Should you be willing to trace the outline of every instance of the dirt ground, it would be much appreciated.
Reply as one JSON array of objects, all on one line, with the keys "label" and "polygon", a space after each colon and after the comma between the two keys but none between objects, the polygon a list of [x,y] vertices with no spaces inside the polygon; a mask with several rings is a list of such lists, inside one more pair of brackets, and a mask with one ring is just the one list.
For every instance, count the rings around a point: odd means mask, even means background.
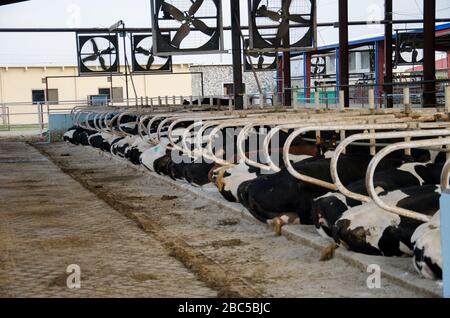
[{"label": "dirt ground", "polygon": [[[7,246],[0,245],[1,262],[0,273],[12,280],[22,262],[29,264],[35,255],[25,256],[32,250],[51,255],[56,261],[76,244],[78,249],[87,251],[78,255],[73,261],[85,264],[92,285],[96,285],[95,279],[102,279],[105,269],[94,262],[88,262],[89,252],[112,264],[109,275],[115,275],[120,280],[123,264],[116,264],[115,256],[118,252],[111,253],[111,246],[118,244],[125,250],[134,250],[137,243],[139,252],[131,257],[147,270],[143,271],[127,270],[126,281],[131,291],[136,283],[142,289],[142,296],[152,297],[151,284],[161,281],[169,290],[161,288],[161,292],[197,296],[273,297],[421,297],[425,296],[383,280],[381,289],[368,289],[366,284],[367,274],[339,259],[323,262],[319,251],[275,235],[262,224],[245,220],[234,212],[203,200],[191,193],[183,191],[147,173],[142,173],[121,162],[105,158],[91,149],[59,143],[35,146],[53,162],[46,161],[43,155],[35,153],[32,147],[21,142],[6,149],[13,158],[14,147],[25,153],[33,153],[34,162],[30,162],[24,172],[22,163],[1,163],[5,157],[5,143],[0,143],[0,169],[10,171],[1,177],[0,211],[2,219],[0,234],[10,242]],[[24,289],[33,290],[32,286],[24,281],[19,284],[0,287],[0,293],[19,296]],[[82,225],[83,232],[68,243],[46,227],[65,232],[77,231]],[[97,241],[98,225],[107,226],[111,236],[106,237],[101,243]],[[54,216],[68,213],[74,217],[81,213],[84,217],[74,224]],[[45,231],[31,231],[19,227],[25,218],[30,221],[28,227],[41,226]],[[156,272],[152,267],[163,269],[168,262],[173,262],[171,271]],[[141,232],[132,238],[120,233],[131,229]],[[159,258],[150,260],[144,255],[157,249]],[[60,288],[61,296],[78,295]],[[78,203],[78,212],[69,211],[69,205]],[[187,280],[177,285],[180,275]],[[101,283],[102,289],[107,294],[108,287]],[[58,281],[58,274],[48,282]],[[43,292],[56,287],[45,287]],[[95,288],[90,292],[95,295]],[[124,291],[120,296],[128,294]]]}]

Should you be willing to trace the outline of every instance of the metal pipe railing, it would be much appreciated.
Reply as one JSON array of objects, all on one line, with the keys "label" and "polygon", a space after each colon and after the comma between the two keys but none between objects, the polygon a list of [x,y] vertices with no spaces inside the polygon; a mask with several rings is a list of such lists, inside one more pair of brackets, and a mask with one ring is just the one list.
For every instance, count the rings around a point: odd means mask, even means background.
[{"label": "metal pipe railing", "polygon": [[445,138],[440,138],[423,140],[406,142],[396,143],[383,148],[378,154],[377,153],[369,164],[366,176],[366,186],[369,194],[376,205],[385,210],[402,216],[425,222],[430,221],[431,217],[427,215],[422,214],[406,209],[394,206],[391,206],[383,202],[376,192],[373,181],[374,174],[377,166],[384,157],[395,151],[402,150],[408,148],[423,148],[441,146],[446,146],[450,145],[450,136]]}]

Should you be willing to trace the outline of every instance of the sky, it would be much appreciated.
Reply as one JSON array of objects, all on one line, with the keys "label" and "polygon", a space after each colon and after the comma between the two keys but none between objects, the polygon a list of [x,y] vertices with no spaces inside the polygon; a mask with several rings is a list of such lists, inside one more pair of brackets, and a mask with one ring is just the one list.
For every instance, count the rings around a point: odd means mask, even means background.
[{"label": "sky", "polygon": [[[0,28],[103,28],[108,27],[119,20],[123,20],[127,27],[151,27],[150,0],[31,0],[27,2],[0,7]],[[76,65],[76,42],[75,35],[71,33],[46,34],[42,33],[0,33],[0,66],[47,65]],[[349,21],[365,21],[382,19],[384,14],[384,0],[349,0]],[[423,14],[423,0],[394,0],[394,19],[421,19]],[[204,55],[174,57],[174,63],[215,64],[231,63],[231,54],[210,54]],[[318,5],[317,18],[318,22],[333,22],[338,21],[338,0],[317,0]],[[351,40],[383,34],[383,26],[367,25],[365,26],[350,26],[349,31],[349,36]],[[318,29],[318,46],[338,42],[338,30],[332,27]],[[450,18],[450,0],[437,0],[437,18]],[[238,0],[223,0],[224,26],[230,25],[229,6],[231,1]],[[243,25],[247,24],[247,0],[241,0],[241,21]],[[231,49],[229,32],[224,33],[225,49]],[[397,25],[396,28],[406,28],[421,27],[421,25]]]}]

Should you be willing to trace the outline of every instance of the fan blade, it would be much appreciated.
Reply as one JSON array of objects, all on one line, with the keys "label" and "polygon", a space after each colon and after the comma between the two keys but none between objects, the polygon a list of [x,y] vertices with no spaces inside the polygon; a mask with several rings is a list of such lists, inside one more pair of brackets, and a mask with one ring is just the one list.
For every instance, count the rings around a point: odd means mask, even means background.
[{"label": "fan blade", "polygon": [[147,50],[142,47],[137,47],[135,50],[136,53],[143,54],[147,56],[151,55],[151,51]]},{"label": "fan blade", "polygon": [[278,54],[274,52],[272,53],[273,52],[270,52],[262,54],[267,57],[276,57],[277,55]]},{"label": "fan blade", "polygon": [[269,10],[264,6],[263,6],[257,10],[257,14],[262,17],[266,17],[272,20],[277,22],[281,19],[281,15],[278,13],[274,11]]},{"label": "fan blade", "polygon": [[101,56],[99,56],[99,61],[101,66],[104,71],[106,71],[108,68],[106,66],[104,58]]},{"label": "fan blade", "polygon": [[215,31],[211,28],[207,26],[204,22],[198,19],[194,19],[193,18],[192,23],[196,29],[197,29],[203,33],[208,35],[211,36],[213,35]]},{"label": "fan blade", "polygon": [[263,69],[264,61],[264,57],[261,55],[258,60],[258,67],[259,69]]},{"label": "fan blade", "polygon": [[303,15],[299,14],[293,14],[288,16],[290,21],[291,21],[302,24],[308,25],[310,24],[310,20],[304,18]]},{"label": "fan blade", "polygon": [[150,55],[147,63],[146,68],[148,70],[150,70],[153,63],[154,63],[155,59],[153,55]]},{"label": "fan blade", "polygon": [[415,50],[413,50],[412,55],[412,61],[413,63],[417,63],[418,61],[418,52],[415,48]]},{"label": "fan blade", "polygon": [[93,50],[95,54],[98,54],[99,52],[98,46],[97,45],[94,39],[95,38],[91,38],[90,40],[93,47]]},{"label": "fan blade", "polygon": [[114,47],[108,47],[108,48],[98,53],[101,55],[108,55],[112,53],[114,53],[115,49]]},{"label": "fan blade", "polygon": [[282,12],[284,13],[288,13],[289,11],[292,0],[285,0],[283,1],[282,2]]},{"label": "fan blade", "polygon": [[259,57],[259,53],[255,52],[248,52],[247,50],[247,55],[248,55],[254,58],[258,58]]},{"label": "fan blade", "polygon": [[179,48],[180,45],[184,38],[185,38],[189,35],[190,31],[190,29],[189,22],[188,24],[187,22],[180,26],[180,27],[176,33],[171,43],[174,47]]},{"label": "fan blade", "polygon": [[90,55],[82,59],[82,61],[83,63],[89,61],[95,61],[97,59],[97,55],[93,54],[94,55]]},{"label": "fan blade", "polygon": [[285,35],[288,33],[289,29],[289,21],[283,21],[280,25],[278,29],[277,35],[276,37],[276,41],[277,45],[281,45],[280,44]]},{"label": "fan blade", "polygon": [[199,9],[203,3],[205,1],[203,0],[198,0],[194,2],[190,8],[188,12],[189,16],[193,16]]},{"label": "fan blade", "polygon": [[174,19],[179,21],[181,22],[185,20],[185,15],[177,8],[170,4],[166,2],[162,2],[162,8],[170,14]]}]

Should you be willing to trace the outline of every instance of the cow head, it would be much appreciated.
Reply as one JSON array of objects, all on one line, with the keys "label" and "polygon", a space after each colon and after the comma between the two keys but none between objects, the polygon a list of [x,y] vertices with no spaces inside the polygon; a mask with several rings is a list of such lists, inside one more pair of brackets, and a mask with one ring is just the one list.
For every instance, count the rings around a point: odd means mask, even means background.
[{"label": "cow head", "polygon": [[313,202],[312,209],[311,213],[314,224],[316,228],[322,236],[328,237],[332,237],[332,228],[335,223],[349,207],[340,199],[338,194],[333,193],[317,199]]}]

